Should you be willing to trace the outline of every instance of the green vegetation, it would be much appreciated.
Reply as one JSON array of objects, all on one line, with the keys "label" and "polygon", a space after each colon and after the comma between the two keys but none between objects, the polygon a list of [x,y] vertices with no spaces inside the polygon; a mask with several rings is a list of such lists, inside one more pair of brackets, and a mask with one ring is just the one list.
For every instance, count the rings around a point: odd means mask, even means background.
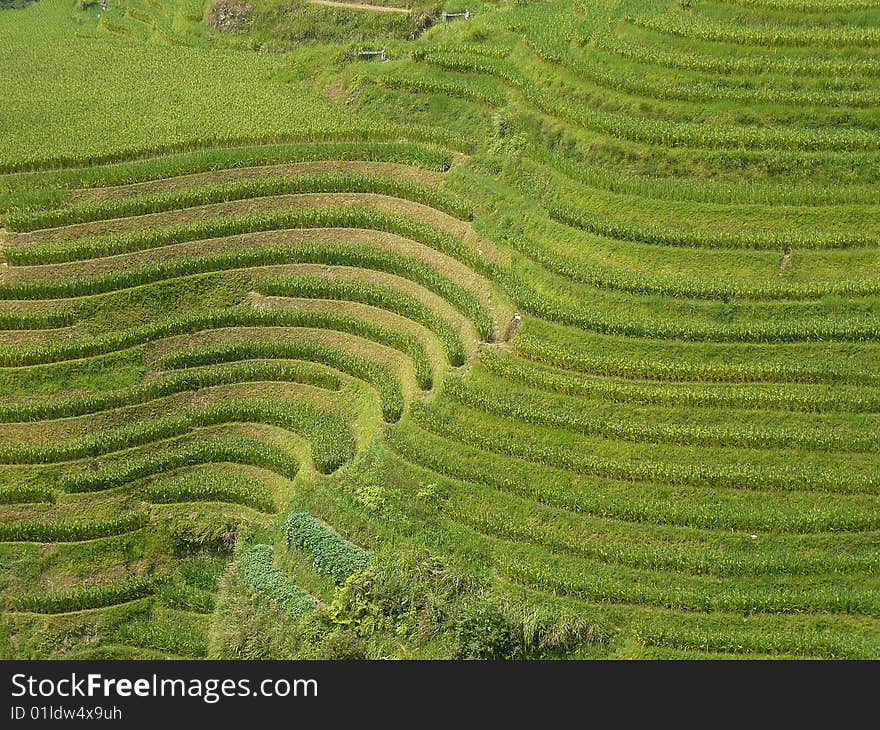
[{"label": "green vegetation", "polygon": [[[119,0],[109,8],[66,0],[0,1],[0,290],[0,605],[0,658],[879,658],[880,654],[880,201],[880,3],[872,0],[561,0],[470,4],[470,20],[439,21],[464,4],[374,0],[362,9],[278,0],[220,6],[184,0]],[[385,48],[387,61],[355,53]]]}]

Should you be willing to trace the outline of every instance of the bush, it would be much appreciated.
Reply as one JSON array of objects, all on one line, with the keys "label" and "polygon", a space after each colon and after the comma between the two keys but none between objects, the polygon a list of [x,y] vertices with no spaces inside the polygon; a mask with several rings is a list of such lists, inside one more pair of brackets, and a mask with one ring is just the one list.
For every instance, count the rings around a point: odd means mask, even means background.
[{"label": "bush", "polygon": [[324,524],[319,522],[309,513],[292,513],[282,525],[282,532],[289,545],[294,545],[310,555],[316,569],[331,576],[336,583],[340,584],[353,574],[366,569],[372,559],[370,554],[358,546],[345,540]]},{"label": "bush", "polygon": [[315,608],[315,601],[290,581],[287,575],[273,565],[273,551],[269,545],[257,545],[239,554],[236,560],[237,568],[243,580],[267,603],[273,603],[286,609],[291,614],[300,615]]}]

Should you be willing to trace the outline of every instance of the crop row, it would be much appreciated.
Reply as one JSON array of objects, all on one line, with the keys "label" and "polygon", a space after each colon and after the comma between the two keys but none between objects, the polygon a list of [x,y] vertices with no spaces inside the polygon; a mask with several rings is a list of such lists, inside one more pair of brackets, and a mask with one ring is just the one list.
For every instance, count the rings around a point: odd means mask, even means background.
[{"label": "crop row", "polygon": [[50,503],[54,501],[54,494],[50,488],[31,484],[14,484],[0,486],[0,505],[9,504],[15,504],[49,502]]},{"label": "crop row", "polygon": [[330,464],[346,460],[340,453],[350,455],[353,438],[345,422],[340,418],[310,405],[286,401],[262,401],[236,400],[212,405],[197,409],[183,416],[166,416],[151,421],[137,422],[64,441],[35,445],[7,443],[0,444],[0,464],[42,464],[93,457],[186,434],[195,428],[230,422],[250,422],[267,423],[287,428],[313,439],[318,445],[315,463]]},{"label": "crop row", "polygon": [[778,449],[837,450],[859,452],[871,452],[880,449],[880,437],[876,434],[859,435],[822,429],[787,426],[783,428],[761,427],[745,425],[735,428],[694,423],[673,425],[607,417],[590,417],[584,414],[584,404],[551,397],[545,394],[512,389],[505,383],[476,386],[459,378],[449,377],[444,384],[443,394],[464,405],[479,411],[519,422],[556,428],[584,435],[593,435],[639,443],[664,443],[741,448]]},{"label": "crop row", "polygon": [[599,604],[571,597],[551,596],[515,583],[503,583],[501,587],[505,596],[515,597],[529,605],[544,605],[549,601],[556,611],[616,621],[620,631],[624,626],[636,642],[652,647],[673,648],[676,658],[681,658],[680,652],[696,652],[702,659],[709,652],[731,657],[776,656],[784,657],[869,659],[876,655],[876,641],[870,628],[860,631],[853,631],[853,622],[842,616],[835,618],[824,615],[792,614],[787,615],[681,611],[644,606]]},{"label": "crop row", "polygon": [[77,168],[40,173],[26,173],[6,176],[3,181],[9,189],[45,189],[49,193],[53,188],[88,188],[124,185],[220,170],[324,160],[387,162],[409,165],[431,170],[444,171],[450,167],[450,154],[441,148],[404,142],[389,142],[331,143],[272,145],[246,147],[212,148],[175,155],[155,157],[103,166]]},{"label": "crop row", "polygon": [[535,549],[530,550],[497,541],[493,553],[493,566],[509,579],[551,592],[593,601],[649,605],[693,611],[735,611],[747,613],[840,613],[872,615],[876,613],[877,594],[868,590],[839,586],[792,587],[720,581],[680,576],[667,572],[653,574],[583,559],[566,558]]},{"label": "crop row", "polygon": [[661,570],[696,575],[727,577],[787,576],[807,576],[819,574],[856,575],[876,574],[880,557],[869,546],[870,538],[865,536],[865,548],[854,555],[830,547],[823,550],[798,552],[798,543],[773,544],[761,538],[760,550],[733,535],[723,536],[716,532],[693,537],[661,527],[657,528],[581,517],[522,498],[468,482],[454,481],[455,496],[444,502],[443,512],[454,520],[484,535],[502,538],[509,541],[535,545],[551,551],[644,570]]},{"label": "crop row", "polygon": [[[238,157],[238,150],[271,145],[342,143],[354,146],[405,141],[467,151],[467,142],[441,128],[409,125],[380,124],[357,125],[348,121],[342,126],[329,124],[311,129],[304,129],[296,133],[252,135],[217,134],[194,141],[163,143],[148,143],[122,150],[98,154],[78,153],[47,155],[43,152],[28,159],[23,157],[0,165],[0,174],[37,171],[62,171],[69,174],[69,168],[88,168],[107,163],[131,163],[147,158],[144,164],[150,167],[157,156],[185,153],[211,154],[221,150],[229,150],[232,157]],[[448,153],[445,159],[448,165]]]},{"label": "crop row", "polygon": [[466,203],[448,192],[418,184],[404,179],[357,173],[325,173],[288,177],[244,179],[184,190],[141,196],[113,198],[52,210],[30,211],[13,211],[3,216],[4,225],[12,231],[27,231],[95,221],[143,215],[252,198],[307,193],[369,193],[380,194],[421,203],[462,219],[472,218],[473,211]]},{"label": "crop row", "polygon": [[0,404],[0,422],[23,422],[79,416],[121,407],[135,405],[178,393],[212,387],[246,382],[269,381],[302,383],[330,390],[338,390],[340,386],[339,378],[336,374],[305,363],[254,363],[236,363],[228,366],[178,372],[121,389],[52,399],[40,398],[17,403],[11,402]]},{"label": "crop row", "polygon": [[704,122],[671,121],[664,119],[652,119],[628,113],[602,111],[587,104],[573,88],[567,96],[549,91],[524,77],[511,65],[498,61],[449,55],[443,56],[422,52],[419,59],[448,70],[486,74],[499,78],[520,91],[527,100],[544,113],[558,117],[578,126],[621,139],[668,147],[687,147],[697,149],[725,149],[829,151],[874,151],[880,147],[877,135],[868,130],[827,126],[818,128],[764,125],[718,125]]},{"label": "crop row", "polygon": [[844,12],[880,8],[880,0],[714,0],[718,2],[731,4],[739,7],[765,9],[801,11],[821,13],[832,12]]},{"label": "crop row", "polygon": [[715,300],[739,299],[744,300],[759,300],[818,299],[827,296],[866,296],[880,294],[880,280],[867,278],[803,283],[788,282],[765,284],[744,283],[674,276],[659,277],[643,272],[625,272],[561,256],[529,236],[513,236],[508,240],[514,248],[553,272],[592,287],[641,295],[654,295]]},{"label": "crop row", "polygon": [[721,21],[690,15],[665,13],[637,16],[625,15],[624,20],[638,27],[669,35],[691,39],[775,48],[783,46],[824,47],[843,48],[880,45],[880,29],[869,26],[830,27],[736,23]]},{"label": "crop row", "polygon": [[[205,658],[207,651],[206,635],[208,628],[208,617],[198,614],[170,609],[158,605],[158,601],[153,601],[149,611],[119,625],[110,636],[111,641],[120,643],[127,647],[138,647],[138,656],[145,648],[147,658],[154,658],[167,659],[170,655],[175,658]],[[129,658],[127,652],[125,658]]]},{"label": "crop row", "polygon": [[526,334],[519,334],[514,342],[515,350],[528,359],[588,374],[666,381],[695,381],[741,383],[756,382],[795,383],[848,383],[860,385],[880,385],[880,374],[857,368],[845,371],[791,364],[780,365],[775,363],[753,364],[745,365],[731,362],[706,364],[687,361],[683,359],[671,360],[638,360],[573,351]]},{"label": "crop row", "polygon": [[606,313],[589,309],[583,306],[555,301],[537,292],[519,275],[512,273],[506,277],[505,288],[522,309],[540,318],[601,334],[653,339],[681,340],[691,342],[791,343],[814,342],[871,342],[880,340],[880,319],[870,316],[847,316],[836,319],[816,316],[784,320],[775,320],[742,325],[686,322],[678,318],[651,318],[634,317],[626,313]]},{"label": "crop row", "polygon": [[338,279],[315,276],[291,276],[287,277],[269,277],[258,280],[255,284],[257,290],[265,295],[355,301],[391,311],[425,326],[437,335],[451,364],[456,367],[465,363],[464,345],[458,332],[444,319],[415,297],[393,288],[358,280]]},{"label": "crop row", "polygon": [[170,608],[196,613],[211,614],[215,606],[215,598],[212,592],[177,582],[168,582],[161,585],[157,591],[156,598],[161,604]]},{"label": "crop row", "polygon": [[565,62],[576,74],[605,89],[667,101],[705,102],[710,101],[723,101],[744,104],[765,104],[843,108],[847,107],[870,108],[880,103],[880,91],[875,89],[843,90],[821,89],[799,89],[795,90],[759,85],[753,82],[747,84],[741,77],[730,83],[725,83],[716,77],[711,81],[690,80],[683,82],[646,78],[643,74],[611,69],[595,61],[581,57],[574,61]]},{"label": "crop row", "polygon": [[371,555],[360,547],[344,539],[323,523],[318,521],[309,512],[298,512],[290,515],[282,525],[281,532],[289,545],[294,545],[309,554],[316,569],[332,577],[337,584],[342,584],[350,576],[365,569],[370,563],[372,559]]},{"label": "crop row", "polygon": [[250,465],[268,469],[292,479],[296,475],[299,465],[289,454],[264,442],[252,439],[226,437],[192,442],[166,453],[140,458],[133,458],[91,471],[83,471],[65,476],[59,484],[64,490],[75,493],[97,491],[118,487],[139,479],[157,474],[162,474],[171,470],[210,463],[221,463],[225,462]]},{"label": "crop row", "polygon": [[590,188],[642,198],[703,203],[745,203],[749,204],[814,206],[837,205],[845,206],[866,204],[873,205],[876,199],[875,185],[850,185],[830,186],[802,181],[795,185],[777,181],[738,180],[721,182],[697,178],[665,177],[630,174],[599,165],[585,163],[537,145],[528,148],[528,160],[543,177],[548,173],[542,166],[554,168],[570,179]]},{"label": "crop row", "polygon": [[404,401],[401,386],[395,373],[390,367],[342,349],[307,340],[298,340],[291,342],[238,342],[196,349],[180,350],[162,359],[161,367],[169,369],[187,368],[241,360],[264,359],[298,359],[319,362],[371,384],[377,390],[384,420],[395,423],[403,413]]},{"label": "crop row", "polygon": [[463,99],[492,106],[500,106],[504,100],[504,94],[494,89],[476,87],[466,82],[456,81],[442,81],[426,77],[404,76],[387,74],[376,78],[377,84],[384,88],[420,94],[439,94]]},{"label": "crop row", "polygon": [[273,498],[265,486],[254,481],[235,480],[228,478],[207,480],[205,474],[195,473],[187,473],[181,478],[168,479],[153,483],[146,489],[143,496],[149,503],[160,504],[201,501],[215,501],[241,505],[267,513],[274,513],[277,509]]},{"label": "crop row", "polygon": [[560,509],[631,523],[693,527],[702,529],[809,533],[875,531],[880,529],[880,514],[875,496],[834,494],[832,500],[827,493],[763,492],[698,487],[690,485],[677,487],[649,482],[627,482],[580,475],[569,470],[525,460],[520,454],[507,455],[468,445],[460,440],[450,440],[408,422],[394,426],[383,442],[395,456],[436,474],[486,486]]},{"label": "crop row", "polygon": [[361,206],[330,206],[318,208],[307,207],[284,211],[227,216],[162,228],[133,231],[52,243],[12,246],[4,249],[4,256],[11,265],[22,266],[78,261],[163,247],[179,243],[251,233],[288,229],[327,228],[356,228],[382,231],[403,236],[458,259],[480,273],[491,272],[491,265],[452,234],[412,218]]},{"label": "crop row", "polygon": [[760,410],[781,410],[810,413],[838,412],[855,413],[880,413],[880,395],[875,395],[863,389],[843,392],[839,389],[832,394],[788,387],[737,385],[733,387],[704,384],[667,386],[659,382],[652,383],[622,382],[601,376],[592,377],[576,371],[556,369],[487,349],[481,353],[480,362],[488,371],[506,380],[517,382],[547,391],[573,396],[580,395],[614,402],[689,407],[734,408]]},{"label": "crop row", "polygon": [[583,45],[590,44],[601,50],[641,63],[728,76],[752,74],[756,75],[770,72],[782,75],[821,76],[836,79],[863,75],[870,77],[880,73],[880,61],[871,56],[826,58],[821,56],[791,56],[768,52],[762,55],[734,55],[727,53],[714,55],[627,41],[611,33],[588,39],[580,39]]},{"label": "crop row", "polygon": [[812,467],[797,463],[784,468],[762,464],[740,463],[734,465],[662,461],[645,458],[624,460],[607,458],[588,451],[575,450],[558,440],[541,439],[532,429],[509,427],[496,421],[491,430],[473,423],[459,411],[455,415],[414,402],[411,408],[412,419],[421,427],[438,435],[486,450],[597,477],[634,482],[643,481],[672,485],[765,491],[792,491],[805,490],[850,494],[860,493],[875,495],[880,487],[880,476],[864,473],[844,473],[840,470]]},{"label": "crop row", "polygon": [[[0,311],[0,330],[41,330],[61,328],[74,324],[77,320],[77,312],[72,310],[64,311]],[[0,284],[0,289],[4,285]],[[4,298],[1,293],[0,298]]]},{"label": "crop row", "polygon": [[800,249],[837,249],[879,246],[880,242],[875,236],[849,232],[816,232],[806,233],[794,231],[782,233],[767,231],[758,233],[736,232],[711,232],[692,228],[682,229],[610,220],[591,213],[577,206],[561,202],[552,202],[547,207],[550,216],[561,223],[609,238],[642,243],[671,246],[768,250],[781,250],[788,246]]},{"label": "crop row", "polygon": [[240,552],[236,559],[236,565],[243,580],[258,594],[261,599],[285,609],[294,615],[299,615],[314,609],[315,603],[311,597],[296,586],[285,573],[274,566],[272,547],[260,544]]},{"label": "crop row", "polygon": [[119,580],[107,581],[91,585],[86,585],[60,591],[31,593],[12,597],[9,602],[11,610],[50,614],[94,609],[131,601],[153,595],[162,579],[156,576],[130,576]]},{"label": "crop row", "polygon": [[107,519],[89,520],[69,520],[61,519],[53,521],[27,520],[27,519],[0,522],[0,541],[59,542],[69,542],[90,540],[130,533],[145,527],[149,521],[149,515],[145,512],[134,512],[121,516]]},{"label": "crop row", "polygon": [[427,263],[381,247],[315,242],[303,242],[297,244],[264,246],[202,256],[167,259],[156,263],[93,275],[62,278],[45,278],[0,285],[0,298],[23,300],[79,297],[99,294],[195,274],[292,263],[314,263],[376,270],[397,275],[418,283],[447,300],[473,322],[482,338],[490,339],[492,331],[492,321],[475,296],[470,292],[440,273]]},{"label": "crop row", "polygon": [[[413,357],[421,385],[426,378],[429,389],[431,381],[430,365],[423,345],[414,337],[385,328],[368,321],[337,313],[306,310],[255,310],[245,305],[181,315],[172,315],[121,331],[69,341],[61,341],[45,344],[0,347],[0,366],[15,367],[43,364],[96,356],[140,345],[167,337],[215,329],[235,327],[309,327],[343,331],[385,344]],[[181,389],[193,389],[200,380],[192,386],[179,385]]]},{"label": "crop row", "polygon": [[[291,430],[304,436],[310,441],[313,462],[320,471],[328,474],[353,457],[355,445],[352,431],[340,416],[304,403],[295,403],[285,400],[234,400],[215,404],[194,410],[184,416],[169,416],[147,422],[142,422],[55,444],[38,446],[8,445],[4,446],[4,462],[9,463],[45,463],[107,453],[188,433],[195,428],[235,422],[268,424]],[[250,439],[220,439],[215,442],[204,443],[197,441],[155,461],[148,458],[136,462],[139,466],[126,463],[92,473],[84,472],[64,478],[61,484],[70,491],[90,491],[89,484],[101,489],[121,484],[114,475],[145,470],[141,476],[157,472],[150,470],[165,468],[161,464],[169,460],[182,466],[221,461],[236,461],[269,469],[292,479],[300,466],[290,455],[275,447]],[[140,476],[127,476],[122,481],[129,481]],[[220,458],[228,450],[230,459]]]}]

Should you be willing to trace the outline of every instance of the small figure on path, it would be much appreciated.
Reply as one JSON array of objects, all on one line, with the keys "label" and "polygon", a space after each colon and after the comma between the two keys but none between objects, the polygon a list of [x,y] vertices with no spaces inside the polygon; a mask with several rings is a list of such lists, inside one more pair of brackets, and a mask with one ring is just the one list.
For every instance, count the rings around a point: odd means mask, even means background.
[{"label": "small figure on path", "polygon": [[792,250],[790,245],[785,247],[783,256],[779,264],[778,275],[782,277],[786,269],[790,267],[791,263],[791,256]]},{"label": "small figure on path", "polygon": [[513,314],[513,317],[507,327],[502,341],[509,342],[513,338],[521,322],[522,316],[518,312]]}]

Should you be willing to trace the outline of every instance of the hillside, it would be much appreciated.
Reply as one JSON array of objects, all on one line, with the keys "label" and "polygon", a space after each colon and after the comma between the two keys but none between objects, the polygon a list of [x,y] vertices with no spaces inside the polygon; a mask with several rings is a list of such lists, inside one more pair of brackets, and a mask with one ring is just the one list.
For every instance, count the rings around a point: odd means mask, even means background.
[{"label": "hillside", "polygon": [[[40,0],[0,11],[0,394],[0,656],[7,658],[880,658],[880,0],[591,0],[465,4],[375,3],[385,10],[272,0],[212,6],[196,0],[108,0],[108,10],[70,0]],[[389,61],[361,60],[356,51],[381,49]],[[217,31],[221,8],[232,27]]]}]

